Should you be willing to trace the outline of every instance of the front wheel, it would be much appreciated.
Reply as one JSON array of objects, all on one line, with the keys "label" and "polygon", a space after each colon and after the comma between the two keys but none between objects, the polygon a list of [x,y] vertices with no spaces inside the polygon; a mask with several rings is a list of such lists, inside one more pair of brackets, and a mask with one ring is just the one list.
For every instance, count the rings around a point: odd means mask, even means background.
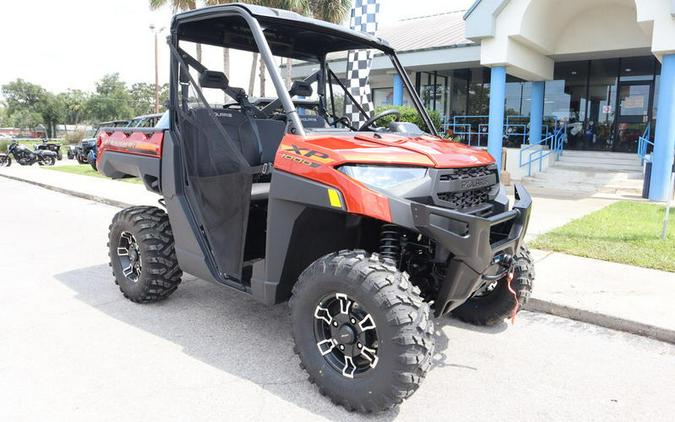
[{"label": "front wheel", "polygon": [[10,156],[6,156],[2,155],[4,156],[0,156],[0,167],[7,167],[11,166],[12,162],[12,160]]},{"label": "front wheel", "polygon": [[454,310],[452,314],[459,319],[470,324],[485,326],[495,325],[513,315],[514,310],[519,311],[524,306],[532,292],[534,277],[534,264],[529,250],[525,247],[521,247],[517,254],[513,257],[514,261],[514,271],[510,287],[507,280],[503,279],[495,282],[476,294]]},{"label": "front wheel", "polygon": [[178,265],[174,247],[174,240],[167,213],[156,207],[138,206],[125,209],[115,215],[109,229],[109,251],[110,263],[115,281],[126,298],[134,302],[141,303],[157,302],[166,298],[176,290],[181,280],[182,272]]},{"label": "front wheel", "polygon": [[333,402],[351,410],[370,412],[386,410],[400,403],[415,392],[430,367],[435,344],[433,322],[430,317],[430,306],[421,298],[419,289],[411,284],[407,275],[398,271],[394,266],[380,260],[377,255],[368,256],[365,251],[343,251],[324,256],[313,263],[302,273],[293,289],[293,295],[290,301],[292,329],[296,347],[302,366],[309,374],[309,380],[317,385],[321,393],[330,397]]},{"label": "front wheel", "polygon": [[38,160],[38,165],[43,166],[52,166],[54,165],[56,160],[55,159],[53,156],[45,156]]}]

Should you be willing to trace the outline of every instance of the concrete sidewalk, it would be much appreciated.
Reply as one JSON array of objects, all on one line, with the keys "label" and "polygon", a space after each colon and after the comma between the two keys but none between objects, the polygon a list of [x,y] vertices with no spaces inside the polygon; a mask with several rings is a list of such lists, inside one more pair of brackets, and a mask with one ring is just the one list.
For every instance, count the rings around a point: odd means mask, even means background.
[{"label": "concrete sidewalk", "polygon": [[528,310],[542,312],[655,338],[675,344],[675,273],[667,272],[552,252],[534,250],[536,277],[533,296],[526,306]]},{"label": "concrete sidewalk", "polygon": [[49,169],[38,166],[21,166],[14,164],[10,167],[0,167],[0,176],[29,183],[59,192],[123,208],[133,205],[157,205],[158,196],[146,190],[143,184],[130,183],[118,180],[73,174]]},{"label": "concrete sidewalk", "polygon": [[[536,277],[534,293],[526,309],[565,317],[614,329],[647,336],[675,344],[675,312],[672,305],[675,301],[675,274],[642,268],[556,253],[533,251],[536,262]],[[86,176],[76,175],[34,167],[0,168],[0,175],[64,193],[120,207],[135,205],[156,205],[159,197],[145,189],[143,185]],[[536,196],[527,239],[530,240],[540,234],[565,224],[572,220],[604,207],[615,201],[610,199],[588,198],[568,198]]]}]

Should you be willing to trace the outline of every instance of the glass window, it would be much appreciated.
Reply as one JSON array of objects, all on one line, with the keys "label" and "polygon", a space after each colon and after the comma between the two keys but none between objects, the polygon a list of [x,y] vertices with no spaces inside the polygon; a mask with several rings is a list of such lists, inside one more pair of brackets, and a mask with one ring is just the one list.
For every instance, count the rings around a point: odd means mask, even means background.
[{"label": "glass window", "polygon": [[461,70],[456,70],[452,71],[452,75],[450,81],[450,103],[448,109],[448,113],[450,116],[465,115],[467,114],[467,97],[469,73],[465,68]]},{"label": "glass window", "polygon": [[490,69],[486,68],[474,68],[470,70],[470,77],[468,93],[469,97],[468,104],[468,114],[475,116],[479,115],[484,116],[489,114]]},{"label": "glass window", "polygon": [[585,138],[585,145],[587,149],[611,150],[614,143],[614,125],[616,113],[617,93],[617,78],[619,71],[619,59],[591,60],[591,71],[589,81],[589,110],[587,134]]}]

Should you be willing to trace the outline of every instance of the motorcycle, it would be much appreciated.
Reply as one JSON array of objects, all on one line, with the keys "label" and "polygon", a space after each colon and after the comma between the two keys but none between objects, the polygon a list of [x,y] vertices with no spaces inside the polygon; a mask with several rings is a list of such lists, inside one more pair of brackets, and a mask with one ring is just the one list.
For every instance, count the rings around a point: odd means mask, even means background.
[{"label": "motorcycle", "polygon": [[52,151],[56,153],[56,159],[60,161],[63,159],[63,155],[61,151],[61,145],[53,142],[49,142],[47,138],[44,138],[41,144],[36,144],[33,149],[37,151],[40,150],[47,150]]},{"label": "motorcycle", "polygon": [[0,167],[9,167],[11,164],[11,158],[8,154],[4,153],[0,153]]},{"label": "motorcycle", "polygon": [[7,166],[11,165],[11,156],[21,165],[27,166],[37,163],[42,166],[46,165],[49,166],[53,166],[56,161],[56,152],[49,150],[40,150],[32,151],[24,145],[18,144],[17,142],[13,142],[8,146],[7,155],[9,159]]}]

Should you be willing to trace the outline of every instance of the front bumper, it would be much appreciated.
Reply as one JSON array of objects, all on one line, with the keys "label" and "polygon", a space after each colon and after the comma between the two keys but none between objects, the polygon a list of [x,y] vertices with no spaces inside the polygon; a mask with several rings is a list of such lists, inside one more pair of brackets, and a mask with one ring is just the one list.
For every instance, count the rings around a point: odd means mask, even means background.
[{"label": "front bumper", "polygon": [[392,203],[392,211],[393,223],[416,230],[436,242],[436,262],[448,262],[445,277],[440,286],[434,307],[437,316],[447,313],[467,300],[483,284],[483,277],[494,265],[495,258],[503,254],[515,255],[523,242],[529,221],[532,203],[530,195],[522,185],[515,184],[515,202],[512,208],[488,217],[480,217],[434,206],[402,200],[397,200]]}]

